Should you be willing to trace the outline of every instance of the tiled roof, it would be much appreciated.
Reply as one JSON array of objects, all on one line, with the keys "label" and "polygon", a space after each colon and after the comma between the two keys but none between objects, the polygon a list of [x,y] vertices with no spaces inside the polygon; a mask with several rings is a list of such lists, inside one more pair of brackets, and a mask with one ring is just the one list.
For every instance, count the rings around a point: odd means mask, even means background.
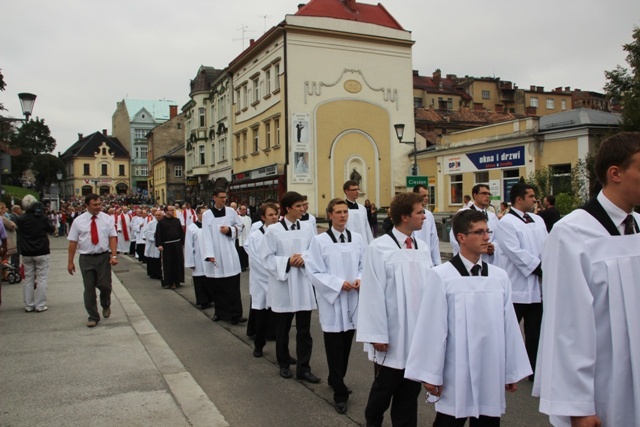
[{"label": "tiled roof", "polygon": [[105,135],[101,132],[94,132],[94,133],[80,139],[75,143],[61,155],[61,159],[66,160],[75,157],[93,157],[103,142],[105,142],[116,158],[128,158],[129,154],[118,139],[114,137]]},{"label": "tiled roof", "polygon": [[196,76],[191,82],[191,92],[206,91],[210,89],[211,85],[216,78],[223,72],[223,70],[219,70],[209,66],[200,66],[200,67]]},{"label": "tiled roof", "polygon": [[416,89],[420,89],[424,90],[428,93],[433,94],[437,93],[444,94],[448,94],[460,96],[466,100],[472,100],[472,97],[461,88],[456,81],[446,78],[441,77],[437,80],[432,77],[426,76],[421,76],[414,74],[413,77],[413,87]]},{"label": "tiled roof", "polygon": [[436,125],[440,124],[444,126],[457,124],[472,127],[515,120],[526,116],[519,114],[495,112],[484,110],[472,110],[468,108],[462,108],[459,110],[439,110],[435,109],[415,108],[415,119],[417,125],[421,121]]},{"label": "tiled roof", "polygon": [[379,2],[377,5],[359,3],[354,0],[311,0],[297,11],[296,16],[302,16],[323,17],[354,21],[373,24],[396,29],[403,30],[402,26],[393,17]]}]

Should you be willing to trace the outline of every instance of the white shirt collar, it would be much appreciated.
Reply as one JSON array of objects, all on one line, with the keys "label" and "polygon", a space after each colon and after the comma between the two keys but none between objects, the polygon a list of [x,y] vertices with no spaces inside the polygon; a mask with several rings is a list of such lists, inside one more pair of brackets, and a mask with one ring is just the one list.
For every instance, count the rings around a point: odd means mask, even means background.
[{"label": "white shirt collar", "polygon": [[486,211],[486,209],[478,206],[479,205],[473,204],[474,208],[479,211],[484,212]]},{"label": "white shirt collar", "polygon": [[626,212],[617,206],[600,191],[597,197],[598,202],[601,204],[605,211],[619,230],[624,234],[624,226],[623,222],[630,213]]},{"label": "white shirt collar", "polygon": [[459,253],[460,258],[462,261],[469,274],[471,274],[471,270],[474,265],[479,265],[482,269],[482,260],[481,258],[479,259],[477,264],[475,264],[466,258],[461,254]]},{"label": "white shirt collar", "polygon": [[[294,222],[289,221],[287,217],[285,215],[284,220],[286,224],[288,229],[290,230],[292,225],[294,224]],[[298,219],[297,221],[296,219],[295,225],[296,223],[296,229],[297,227]]]},{"label": "white shirt collar", "polygon": [[392,232],[394,236],[403,248],[405,247],[405,242],[407,238],[411,237],[412,236],[408,236],[398,230],[394,227],[392,230]]}]

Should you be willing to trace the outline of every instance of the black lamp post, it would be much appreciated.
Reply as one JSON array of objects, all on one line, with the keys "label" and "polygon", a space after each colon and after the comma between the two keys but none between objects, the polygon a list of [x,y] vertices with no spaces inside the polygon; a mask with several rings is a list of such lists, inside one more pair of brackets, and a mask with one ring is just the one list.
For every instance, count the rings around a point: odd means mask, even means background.
[{"label": "black lamp post", "polygon": [[60,196],[62,191],[62,187],[61,183],[63,176],[63,172],[60,170],[59,169],[56,173],[56,177],[58,181],[58,209],[60,209]]},{"label": "black lamp post", "polygon": [[415,137],[414,137],[413,141],[403,141],[404,132],[405,124],[394,124],[396,135],[398,139],[399,143],[413,145],[413,150],[414,162],[412,168],[412,176],[418,176],[417,155],[417,145]]},{"label": "black lamp post", "polygon": [[19,93],[18,96],[20,100],[23,114],[25,117],[25,121],[29,121],[29,119],[32,113],[34,104],[37,97],[35,94],[27,93]]}]

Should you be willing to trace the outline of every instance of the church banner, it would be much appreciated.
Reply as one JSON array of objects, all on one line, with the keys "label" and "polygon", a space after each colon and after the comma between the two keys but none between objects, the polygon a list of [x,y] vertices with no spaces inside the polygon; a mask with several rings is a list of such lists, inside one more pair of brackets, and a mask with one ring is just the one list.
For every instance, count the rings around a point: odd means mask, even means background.
[{"label": "church banner", "polygon": [[484,170],[509,168],[523,166],[525,163],[525,153],[524,146],[511,147],[461,154],[444,158],[445,174],[452,174],[468,172],[475,172]]},{"label": "church banner", "polygon": [[310,113],[292,113],[291,128],[291,137],[292,157],[290,160],[292,171],[292,183],[312,183],[310,167]]}]

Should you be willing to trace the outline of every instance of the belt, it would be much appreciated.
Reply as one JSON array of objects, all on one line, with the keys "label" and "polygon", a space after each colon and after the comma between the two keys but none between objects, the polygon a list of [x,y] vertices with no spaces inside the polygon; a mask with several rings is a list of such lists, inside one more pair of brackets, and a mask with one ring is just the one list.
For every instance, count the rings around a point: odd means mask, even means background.
[{"label": "belt", "polygon": [[105,252],[98,253],[84,254],[79,254],[82,256],[87,256],[94,257],[103,255],[108,254],[109,254],[109,251],[105,251]]},{"label": "belt", "polygon": [[164,242],[164,244],[168,244],[181,242],[181,239],[177,239],[177,240],[168,241]]}]

